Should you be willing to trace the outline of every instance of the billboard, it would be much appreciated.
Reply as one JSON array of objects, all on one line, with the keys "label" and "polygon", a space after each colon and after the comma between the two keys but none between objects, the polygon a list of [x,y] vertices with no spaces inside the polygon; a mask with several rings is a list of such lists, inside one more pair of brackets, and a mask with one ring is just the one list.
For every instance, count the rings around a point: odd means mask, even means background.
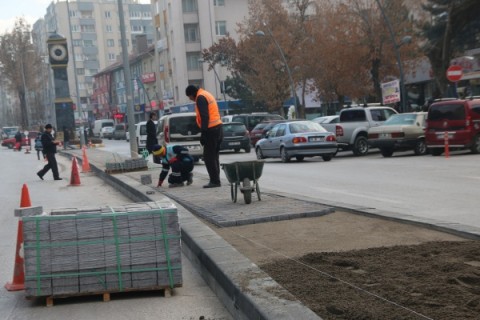
[{"label": "billboard", "polygon": [[383,102],[384,105],[391,104],[401,101],[399,80],[395,80],[389,82],[381,83],[382,96]]}]

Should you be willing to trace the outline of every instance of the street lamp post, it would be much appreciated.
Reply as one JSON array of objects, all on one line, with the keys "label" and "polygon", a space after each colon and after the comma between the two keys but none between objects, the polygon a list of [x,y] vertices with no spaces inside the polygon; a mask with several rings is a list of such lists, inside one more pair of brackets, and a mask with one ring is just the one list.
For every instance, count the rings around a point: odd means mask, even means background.
[{"label": "street lamp post", "polygon": [[406,36],[401,40],[400,44],[397,44],[391,23],[383,7],[380,2],[380,0],[376,0],[378,6],[381,12],[386,24],[390,34],[391,39],[393,43],[394,49],[399,70],[400,76],[400,83],[401,105],[401,112],[406,112],[406,95],[404,75],[403,68],[401,60],[399,48],[404,44],[411,42],[411,36]]},{"label": "street lamp post", "polygon": [[[297,102],[294,83],[291,71],[287,62],[284,52],[268,27],[266,23],[263,23],[263,24],[267,31],[269,35],[272,39],[276,47],[280,53],[280,55],[287,70],[287,74],[288,74],[291,93],[292,96],[294,100],[295,118],[299,117],[298,116],[298,113]],[[260,30],[255,33],[258,36],[265,36],[265,33]]]},{"label": "street lamp post", "polygon": [[[226,112],[228,116],[228,102],[226,98],[225,87],[225,82],[222,83],[216,70],[214,66],[215,65],[209,64],[209,66],[214,72],[214,74],[219,83],[219,87],[220,85],[223,93],[223,99],[226,105]],[[207,62],[202,59],[197,60],[201,63],[204,63]]]}]

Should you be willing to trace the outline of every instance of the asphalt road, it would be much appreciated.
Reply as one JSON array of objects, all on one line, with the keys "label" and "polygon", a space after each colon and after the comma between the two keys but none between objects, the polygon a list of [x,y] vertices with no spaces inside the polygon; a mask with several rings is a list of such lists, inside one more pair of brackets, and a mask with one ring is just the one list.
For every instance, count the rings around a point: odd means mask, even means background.
[{"label": "asphalt road", "polygon": [[[473,155],[467,152],[451,152],[449,159],[442,156],[414,156],[412,152],[397,153],[391,158],[384,158],[378,153],[373,152],[364,157],[354,157],[351,152],[339,152],[336,157],[329,162],[325,162],[320,158],[307,158],[302,162],[283,163],[278,159],[267,159],[262,176],[259,181],[262,188],[303,196],[353,205],[365,208],[374,208],[386,211],[470,226],[480,227],[479,206],[480,174],[479,165],[480,155]],[[222,152],[220,158],[222,162],[249,160],[256,159],[253,150],[250,154],[229,152]],[[128,154],[129,145],[124,141],[106,141],[105,150]],[[200,172],[207,173],[201,161],[194,170]]]}]

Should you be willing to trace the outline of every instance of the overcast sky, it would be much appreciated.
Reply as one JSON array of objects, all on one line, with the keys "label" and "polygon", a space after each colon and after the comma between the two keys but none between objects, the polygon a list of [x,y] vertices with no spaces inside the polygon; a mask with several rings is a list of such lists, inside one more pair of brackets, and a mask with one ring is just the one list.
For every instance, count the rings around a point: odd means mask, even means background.
[{"label": "overcast sky", "polygon": [[[7,30],[9,32],[13,29],[14,23],[17,17],[24,17],[31,26],[37,20],[45,15],[47,8],[52,1],[52,0],[1,0],[0,9],[0,34],[4,34]],[[150,0],[141,0],[140,3],[150,3]],[[74,2],[74,0],[70,0],[70,2]],[[56,2],[59,0],[54,0]]]}]

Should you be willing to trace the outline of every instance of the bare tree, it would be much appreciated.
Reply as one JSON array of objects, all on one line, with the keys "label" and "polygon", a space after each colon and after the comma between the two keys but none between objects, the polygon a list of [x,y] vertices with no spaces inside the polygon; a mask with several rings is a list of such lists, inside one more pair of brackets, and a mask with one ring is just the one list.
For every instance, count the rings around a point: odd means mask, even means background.
[{"label": "bare tree", "polygon": [[[26,129],[29,128],[29,114],[38,114],[42,110],[35,110],[34,98],[28,100],[33,105],[27,105],[27,97],[34,97],[38,87],[37,72],[39,64],[37,55],[31,42],[30,27],[23,18],[19,18],[15,23],[13,30],[0,36],[0,62],[3,68],[3,76],[5,80],[7,88],[16,93],[20,102],[21,126]],[[34,112],[29,112],[32,108]]]}]

